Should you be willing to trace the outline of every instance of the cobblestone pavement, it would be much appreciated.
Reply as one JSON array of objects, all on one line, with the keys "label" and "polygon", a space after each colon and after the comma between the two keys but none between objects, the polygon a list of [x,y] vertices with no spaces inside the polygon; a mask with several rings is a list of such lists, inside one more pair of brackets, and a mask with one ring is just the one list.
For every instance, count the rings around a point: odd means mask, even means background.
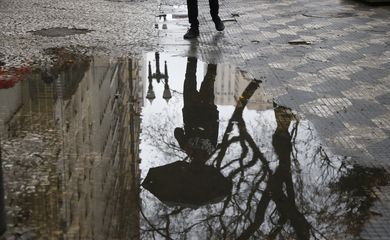
[{"label": "cobblestone pavement", "polygon": [[[358,2],[318,1],[284,1],[270,2],[246,1],[241,2],[221,1],[221,15],[227,28],[224,33],[216,32],[209,16],[207,2],[203,1],[200,5],[201,34],[196,51],[208,62],[231,62],[252,73],[254,77],[264,77],[269,94],[279,103],[292,108],[314,121],[327,143],[340,154],[351,156],[353,161],[365,165],[389,168],[390,144],[389,134],[390,126],[390,104],[389,100],[390,68],[390,7],[371,7]],[[159,34],[161,47],[167,51],[182,51],[183,55],[192,43],[181,39],[186,29],[186,19],[180,18],[165,22],[169,29],[162,29]],[[185,12],[185,8],[173,7],[181,2],[170,3],[161,7],[162,12]],[[169,24],[176,26],[170,29]]]},{"label": "cobblestone pavement", "polygon": [[[390,6],[370,6],[357,1],[315,0],[278,1],[222,0],[220,11],[226,26],[224,33],[216,32],[208,12],[208,1],[200,0],[200,11],[201,35],[198,41],[185,41],[182,37],[187,27],[185,1],[171,0],[135,2],[94,0],[68,1],[20,1],[0,1],[0,59],[10,65],[43,58],[42,52],[47,48],[69,46],[116,55],[130,55],[157,46],[160,50],[184,55],[195,54],[205,62],[232,63],[256,77],[264,79],[264,86],[268,93],[275,101],[300,113],[310,120],[321,135],[325,146],[331,148],[334,153],[347,156],[354,163],[370,167],[382,167],[390,172],[390,90]],[[372,208],[372,217],[361,234],[362,239],[389,239],[390,233],[388,226],[390,222],[389,187],[382,187],[373,192],[379,199]],[[93,30],[87,34],[50,38],[32,34],[35,31],[55,27],[64,27]],[[158,9],[162,14],[170,14],[166,20],[155,18]],[[155,31],[155,22],[160,31]]]},{"label": "cobblestone pavement", "polygon": [[[158,5],[156,0],[140,1],[93,0],[41,1],[19,0],[15,1],[0,1],[0,61],[5,62],[8,67],[23,64],[29,64],[50,61],[45,53],[46,48],[66,47],[83,51],[89,54],[103,54],[113,56],[127,56],[136,54],[147,48],[151,48],[155,43],[155,37],[154,18]],[[90,31],[86,34],[70,35],[58,37],[39,36],[37,31],[53,28],[72,29],[86,29]]]},{"label": "cobblestone pavement", "polygon": [[[334,153],[350,157],[350,162],[369,167],[382,167],[389,171],[390,137],[390,6],[371,6],[358,1],[317,0],[313,1],[234,1],[228,0],[220,1],[220,14],[226,25],[224,33],[216,32],[208,12],[208,1],[200,1],[200,39],[192,42],[181,39],[188,25],[182,15],[186,13],[185,2],[168,0],[162,3],[160,10],[165,14],[173,13],[173,17],[164,21],[159,18],[159,44],[162,49],[183,54],[197,54],[207,62],[217,62],[232,63],[247,71],[257,78],[264,77],[265,88],[273,99],[280,104],[294,109],[311,121],[322,136],[323,141]],[[390,232],[388,228],[390,221],[389,189],[384,187],[377,190],[376,194],[380,199],[374,207],[379,214],[370,221],[360,236],[364,239],[390,239]]]}]

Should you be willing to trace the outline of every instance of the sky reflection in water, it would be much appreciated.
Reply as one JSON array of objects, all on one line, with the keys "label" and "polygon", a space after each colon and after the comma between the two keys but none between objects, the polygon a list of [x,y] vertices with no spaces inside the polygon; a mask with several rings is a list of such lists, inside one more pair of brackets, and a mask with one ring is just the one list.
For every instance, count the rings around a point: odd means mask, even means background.
[{"label": "sky reflection in water", "polygon": [[[274,104],[261,83],[254,81],[234,66],[221,64],[215,65],[204,63],[197,59],[160,54],[157,62],[155,53],[147,53],[143,59],[110,59],[103,57],[83,57],[62,49],[51,52],[59,59],[53,66],[20,72],[18,79],[0,90],[0,131],[8,231],[16,235],[93,239],[150,239],[154,238],[189,239],[282,239],[326,239],[355,238],[370,217],[370,208],[377,198],[371,193],[375,187],[388,184],[389,176],[382,170],[346,165],[344,157],[334,156],[323,146],[312,124],[289,109]],[[232,183],[231,193],[222,192],[223,198],[189,207],[179,203],[167,205],[138,184],[144,180],[150,168],[161,166],[180,160],[191,163],[191,169],[207,165],[219,172]],[[156,66],[160,67],[160,81],[148,79],[150,62],[152,76],[158,76]],[[166,60],[168,77],[164,77]]]},{"label": "sky reflection in water", "polygon": [[[158,102],[146,103],[142,111],[141,158],[142,177],[146,177],[149,168],[161,166],[180,160],[192,163],[199,161],[217,169],[233,182],[232,193],[218,203],[199,206],[195,210],[182,204],[168,205],[160,201],[147,190],[141,190],[142,208],[141,235],[143,239],[152,237],[178,239],[186,238],[207,239],[249,239],[277,238],[318,239],[353,238],[362,226],[362,220],[367,218],[368,209],[374,198],[367,192],[342,187],[364,171],[367,179],[360,179],[358,188],[365,188],[380,183],[384,172],[380,170],[346,166],[343,157],[333,156],[322,146],[313,126],[306,120],[301,118],[289,109],[270,103],[260,83],[253,81],[232,66],[218,64],[215,72],[213,64],[206,64],[193,58],[182,59],[176,63],[174,58],[167,58],[168,65],[181,70],[168,79],[174,92],[172,99],[167,103],[159,99]],[[210,82],[214,82],[214,104],[205,104],[210,98],[202,87],[210,88]],[[186,144],[176,136],[175,131],[179,128],[186,133]],[[197,84],[197,95],[203,95],[203,100],[195,99],[190,88]],[[199,153],[200,144],[191,143],[191,139],[206,142],[203,146],[203,152]],[[210,113],[213,105],[218,113]],[[202,119],[206,114],[208,121]],[[215,73],[214,79],[209,79]],[[252,100],[258,104],[251,104]]]}]

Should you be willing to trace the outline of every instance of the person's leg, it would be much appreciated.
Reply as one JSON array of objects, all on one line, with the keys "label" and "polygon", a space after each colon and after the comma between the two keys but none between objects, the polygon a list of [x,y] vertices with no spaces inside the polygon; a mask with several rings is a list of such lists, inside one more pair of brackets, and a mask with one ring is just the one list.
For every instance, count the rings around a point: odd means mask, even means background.
[{"label": "person's leg", "polygon": [[209,105],[214,105],[214,85],[216,76],[217,66],[218,65],[212,64],[208,64],[206,74],[200,88],[199,95],[200,93],[200,99],[205,103]]},{"label": "person's leg", "polygon": [[184,108],[189,107],[198,101],[198,94],[199,94],[196,88],[197,86],[196,76],[197,66],[197,58],[193,57],[188,57],[187,59],[187,63],[185,76],[183,92],[184,106]]},{"label": "person's leg", "polygon": [[210,12],[210,16],[211,14],[212,19],[214,22],[220,19],[218,15],[219,15],[219,4],[218,0],[209,0]]},{"label": "person's leg", "polygon": [[209,0],[210,12],[210,14],[217,30],[220,31],[224,30],[225,27],[219,16],[219,4],[218,0]]},{"label": "person's leg", "polygon": [[187,5],[188,15],[189,23],[191,24],[191,28],[199,29],[198,12],[198,0],[187,0]]},{"label": "person's leg", "polygon": [[219,124],[219,113],[216,105],[214,101],[215,99],[214,86],[216,78],[217,72],[217,64],[208,64],[206,74],[202,83],[200,89],[199,93],[203,109],[201,115],[200,115],[202,120],[200,125],[204,130],[202,133],[202,137],[209,140],[210,144],[206,147],[210,155],[214,151],[217,145],[218,140]]},{"label": "person's leg", "polygon": [[193,39],[198,37],[199,35],[199,30],[198,11],[198,1],[196,0],[187,0],[187,6],[189,23],[191,24],[190,28],[184,36],[184,39]]}]

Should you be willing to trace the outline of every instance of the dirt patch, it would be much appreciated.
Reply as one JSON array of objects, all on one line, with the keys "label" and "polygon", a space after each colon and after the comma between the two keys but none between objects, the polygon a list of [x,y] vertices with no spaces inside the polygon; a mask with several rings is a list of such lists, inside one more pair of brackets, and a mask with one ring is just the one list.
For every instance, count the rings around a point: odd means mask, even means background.
[{"label": "dirt patch", "polygon": [[73,35],[81,34],[85,34],[90,32],[93,30],[83,29],[72,28],[60,27],[57,27],[53,28],[43,29],[35,31],[29,31],[34,35],[36,35],[48,37],[63,37]]}]

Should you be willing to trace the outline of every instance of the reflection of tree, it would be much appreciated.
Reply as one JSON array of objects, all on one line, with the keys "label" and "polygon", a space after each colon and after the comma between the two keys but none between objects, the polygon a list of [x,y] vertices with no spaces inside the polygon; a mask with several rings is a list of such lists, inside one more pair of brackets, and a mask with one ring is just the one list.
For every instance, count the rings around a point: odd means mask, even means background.
[{"label": "reflection of tree", "polygon": [[[221,168],[221,164],[227,149],[233,142],[238,141],[243,150],[240,158],[233,160],[239,162],[239,168],[233,170],[229,173],[229,177],[233,178],[238,174],[242,174],[238,183],[239,187],[245,176],[245,169],[254,166],[257,161],[261,161],[263,165],[259,174],[260,178],[256,183],[250,194],[246,204],[249,207],[254,195],[260,183],[265,180],[267,184],[256,207],[254,219],[242,232],[237,239],[247,239],[253,235],[264,221],[266,211],[271,200],[275,203],[276,207],[275,212],[279,214],[279,218],[275,228],[270,231],[270,236],[274,236],[283,229],[281,227],[289,220],[299,239],[308,239],[309,235],[310,225],[302,214],[297,208],[295,201],[294,187],[291,172],[291,160],[290,158],[292,150],[291,137],[288,129],[292,120],[293,116],[287,112],[289,110],[281,107],[275,107],[275,114],[277,125],[272,141],[275,152],[279,159],[279,165],[273,173],[270,168],[268,162],[247,130],[243,116],[243,111],[249,99],[258,88],[258,82],[252,81],[244,91],[233,114],[221,144],[222,147],[216,159],[216,163],[217,167]],[[229,140],[229,136],[233,128],[233,122],[236,122],[239,130],[239,135]],[[243,162],[249,152],[249,148],[253,152],[252,159],[246,163]],[[228,165],[233,164],[230,161]]]},{"label": "reflection of tree", "polygon": [[[370,212],[370,208],[375,200],[377,200],[377,196],[371,190],[378,186],[385,186],[389,184],[390,180],[390,175],[388,175],[384,169],[372,168],[367,168],[360,166],[355,166],[346,171],[345,175],[340,177],[339,182],[331,185],[332,191],[340,192],[339,201],[342,202],[348,199],[355,199],[355,201],[346,201],[345,211],[346,219],[350,220],[348,223],[348,231],[354,234],[358,234],[365,221],[369,218]],[[357,212],[361,213],[358,215],[355,213]]]},{"label": "reflection of tree", "polygon": [[[146,221],[141,233],[145,239],[162,237],[170,239],[184,239],[194,237],[201,239],[328,239],[340,238],[351,232],[350,227],[359,228],[366,217],[364,213],[351,210],[372,203],[373,199],[364,195],[365,202],[353,198],[355,190],[347,188],[349,179],[354,177],[340,160],[328,156],[322,147],[317,144],[313,130],[302,123],[293,115],[289,109],[279,106],[275,106],[274,112],[276,127],[272,135],[273,154],[267,154],[261,147],[261,136],[256,135],[259,130],[250,128],[243,116],[244,109],[248,101],[259,86],[258,81],[252,81],[243,92],[232,115],[227,124],[222,139],[215,152],[208,162],[220,170],[234,182],[232,194],[220,203],[193,210],[182,208],[168,208],[143,191],[143,214]],[[378,184],[371,179],[367,179],[372,185],[364,181],[359,184],[370,188]],[[340,191],[348,191],[349,198],[340,197]],[[354,218],[360,221],[358,225],[352,222]],[[383,178],[383,173],[376,178]],[[358,230],[351,233],[358,234]]]},{"label": "reflection of tree", "polygon": [[147,144],[149,144],[156,148],[161,153],[167,156],[172,157],[176,157],[181,158],[185,155],[183,150],[177,145],[177,142],[174,137],[172,132],[166,130],[175,128],[175,117],[180,114],[174,108],[174,112],[166,111],[166,118],[161,122],[161,116],[157,115],[153,115],[148,121],[153,124],[147,124],[147,127],[143,127],[143,134],[145,137],[144,141],[148,141]]}]

